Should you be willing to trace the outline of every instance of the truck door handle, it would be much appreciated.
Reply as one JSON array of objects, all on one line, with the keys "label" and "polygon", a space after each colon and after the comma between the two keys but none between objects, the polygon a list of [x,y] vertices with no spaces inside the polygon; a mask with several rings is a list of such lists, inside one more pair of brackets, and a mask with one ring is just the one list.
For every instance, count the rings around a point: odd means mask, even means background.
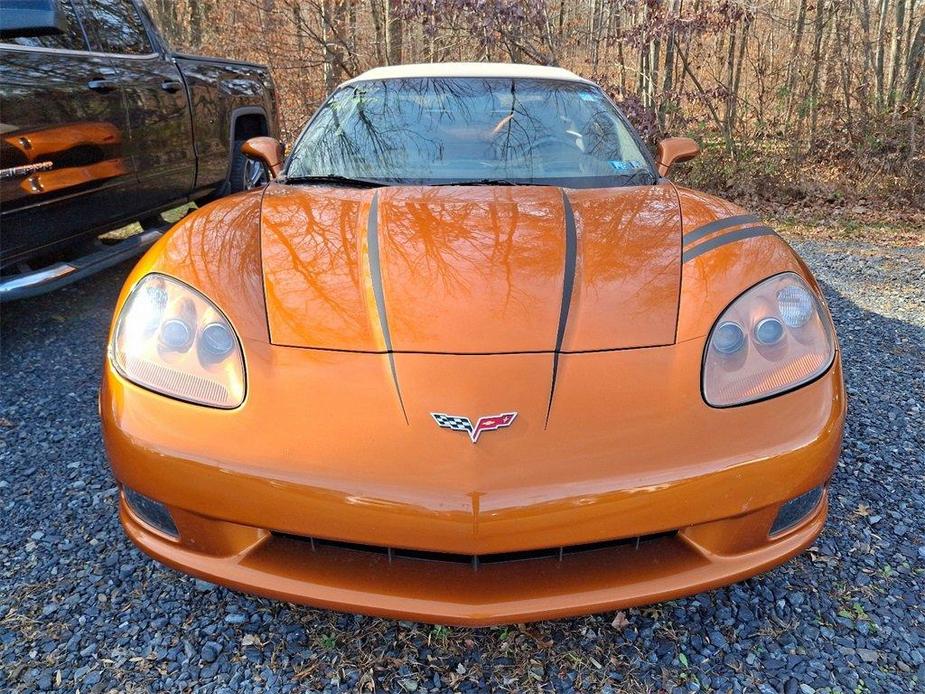
[{"label": "truck door handle", "polygon": [[103,79],[94,79],[87,82],[87,87],[92,90],[102,93],[107,93],[112,91],[117,87],[117,83],[111,80]]},{"label": "truck door handle", "polygon": [[166,80],[161,83],[161,88],[165,91],[172,93],[179,91],[183,86],[181,82],[174,80]]}]

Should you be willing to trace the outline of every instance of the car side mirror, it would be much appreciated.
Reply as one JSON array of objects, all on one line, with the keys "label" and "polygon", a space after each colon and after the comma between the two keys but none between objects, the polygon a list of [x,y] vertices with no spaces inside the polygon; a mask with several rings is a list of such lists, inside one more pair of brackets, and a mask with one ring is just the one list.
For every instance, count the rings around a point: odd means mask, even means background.
[{"label": "car side mirror", "polygon": [[656,160],[659,176],[666,176],[674,164],[688,161],[696,157],[700,152],[700,147],[695,141],[689,138],[679,137],[667,138],[658,143]]},{"label": "car side mirror", "polygon": [[54,0],[31,0],[27,3],[15,0],[0,0],[0,38],[30,37],[60,34],[65,32],[67,28],[65,17],[58,3]]},{"label": "car side mirror", "polygon": [[274,138],[266,136],[252,137],[243,143],[241,149],[242,153],[247,157],[263,163],[267,168],[273,178],[278,177],[282,171],[284,156],[284,149],[282,144]]}]

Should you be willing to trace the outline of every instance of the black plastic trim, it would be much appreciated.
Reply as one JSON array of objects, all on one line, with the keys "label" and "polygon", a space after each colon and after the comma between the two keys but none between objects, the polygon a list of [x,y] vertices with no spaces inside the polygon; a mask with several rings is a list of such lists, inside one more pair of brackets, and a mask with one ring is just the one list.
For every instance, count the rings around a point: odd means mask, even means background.
[{"label": "black plastic trim", "polygon": [[502,563],[518,561],[540,560],[554,558],[561,560],[566,556],[582,552],[609,549],[621,546],[634,545],[638,548],[648,542],[676,537],[677,530],[640,536],[567,546],[558,546],[529,550],[523,550],[482,554],[469,554],[397,548],[393,547],[323,539],[286,533],[272,533],[276,537],[309,544],[313,551],[326,547],[386,556],[392,559],[413,559],[458,564],[470,564],[476,569],[481,564]]}]

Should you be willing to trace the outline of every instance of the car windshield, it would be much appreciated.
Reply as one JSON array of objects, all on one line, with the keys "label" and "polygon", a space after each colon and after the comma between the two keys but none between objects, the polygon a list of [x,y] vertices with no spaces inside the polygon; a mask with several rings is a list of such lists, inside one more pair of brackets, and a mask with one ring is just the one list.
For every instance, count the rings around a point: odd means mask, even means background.
[{"label": "car windshield", "polygon": [[494,183],[552,185],[583,188],[651,184],[657,180],[650,164],[629,125],[599,88],[585,82],[536,79],[487,78],[411,78],[363,81],[339,88],[322,106],[295,145],[286,172],[291,181],[319,178],[359,179],[367,183],[428,185]]}]

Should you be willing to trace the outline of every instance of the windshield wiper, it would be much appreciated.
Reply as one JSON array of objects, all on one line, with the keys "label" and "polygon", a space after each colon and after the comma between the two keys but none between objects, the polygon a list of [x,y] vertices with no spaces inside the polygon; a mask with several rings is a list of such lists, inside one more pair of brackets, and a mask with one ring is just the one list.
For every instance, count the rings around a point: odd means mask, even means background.
[{"label": "windshield wiper", "polygon": [[654,184],[656,181],[650,171],[642,169],[629,174],[623,182],[622,180],[622,185],[629,186],[638,178],[642,178],[645,184]]},{"label": "windshield wiper", "polygon": [[350,186],[362,188],[368,188],[381,187],[389,185],[388,183],[370,179],[358,178],[329,174],[327,175],[316,175],[290,176],[279,179],[279,182],[286,184],[318,184],[322,185],[326,184]]},{"label": "windshield wiper", "polygon": [[437,183],[429,184],[435,186],[479,186],[484,185],[507,186],[547,186],[552,184],[547,183],[529,182],[507,179],[484,178],[482,179],[466,179],[458,181]]}]

